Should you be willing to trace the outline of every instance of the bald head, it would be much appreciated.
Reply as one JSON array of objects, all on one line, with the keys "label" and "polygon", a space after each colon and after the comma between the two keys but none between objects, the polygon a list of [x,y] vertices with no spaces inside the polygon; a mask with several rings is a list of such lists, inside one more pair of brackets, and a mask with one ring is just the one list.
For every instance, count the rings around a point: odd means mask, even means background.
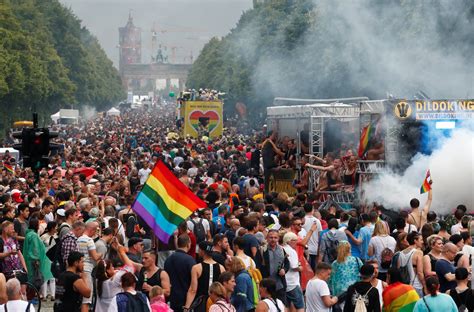
[{"label": "bald head", "polygon": [[443,252],[444,257],[451,261],[454,260],[455,257],[458,251],[458,247],[454,244],[450,242],[447,242],[443,247],[442,254]]}]

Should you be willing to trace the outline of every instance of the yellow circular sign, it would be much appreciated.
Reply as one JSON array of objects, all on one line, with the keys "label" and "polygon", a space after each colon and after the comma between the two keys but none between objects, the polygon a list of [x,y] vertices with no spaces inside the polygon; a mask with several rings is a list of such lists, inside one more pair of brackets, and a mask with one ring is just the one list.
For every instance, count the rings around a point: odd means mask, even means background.
[{"label": "yellow circular sign", "polygon": [[394,107],[394,112],[396,116],[400,119],[405,119],[411,116],[412,112],[412,110],[411,106],[408,102],[404,101],[399,101]]}]

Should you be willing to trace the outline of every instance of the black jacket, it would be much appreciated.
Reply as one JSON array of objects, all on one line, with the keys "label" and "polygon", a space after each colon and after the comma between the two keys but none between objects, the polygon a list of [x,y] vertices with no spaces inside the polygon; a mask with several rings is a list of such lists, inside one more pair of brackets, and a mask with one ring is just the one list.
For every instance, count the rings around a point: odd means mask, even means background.
[{"label": "black jacket", "polygon": [[378,290],[369,283],[371,282],[365,282],[361,281],[351,285],[348,289],[344,308],[344,312],[350,312],[355,310],[355,301],[359,294],[360,295],[366,298],[366,304],[367,312],[380,312],[381,309]]}]

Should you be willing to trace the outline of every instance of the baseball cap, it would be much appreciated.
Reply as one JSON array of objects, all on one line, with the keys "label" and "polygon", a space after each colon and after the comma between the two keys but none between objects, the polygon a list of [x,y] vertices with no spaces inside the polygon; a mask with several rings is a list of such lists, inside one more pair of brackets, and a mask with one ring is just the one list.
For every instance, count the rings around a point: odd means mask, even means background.
[{"label": "baseball cap", "polygon": [[207,253],[211,253],[213,249],[213,246],[211,242],[207,241],[203,241],[199,243],[199,249]]},{"label": "baseball cap", "polygon": [[134,237],[130,238],[128,242],[128,246],[129,248],[138,243],[144,242],[143,241],[143,239],[137,237]]},{"label": "baseball cap", "polygon": [[62,216],[60,217],[65,217],[65,210],[61,208],[62,209],[59,209],[56,211],[57,215]]},{"label": "baseball cap", "polygon": [[13,200],[17,203],[22,203],[23,201],[22,197],[21,196],[21,192],[17,190],[13,190],[18,192],[13,192],[12,190],[11,196]]}]

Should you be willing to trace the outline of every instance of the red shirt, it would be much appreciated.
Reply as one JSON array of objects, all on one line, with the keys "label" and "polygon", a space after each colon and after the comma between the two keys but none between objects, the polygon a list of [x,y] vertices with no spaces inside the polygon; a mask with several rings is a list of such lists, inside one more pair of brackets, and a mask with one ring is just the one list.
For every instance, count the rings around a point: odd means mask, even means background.
[{"label": "red shirt", "polygon": [[196,244],[197,244],[195,235],[194,234],[192,231],[188,231],[188,233],[187,233],[190,238],[191,244],[191,246],[188,252],[186,253],[189,255],[195,259],[196,259]]}]

